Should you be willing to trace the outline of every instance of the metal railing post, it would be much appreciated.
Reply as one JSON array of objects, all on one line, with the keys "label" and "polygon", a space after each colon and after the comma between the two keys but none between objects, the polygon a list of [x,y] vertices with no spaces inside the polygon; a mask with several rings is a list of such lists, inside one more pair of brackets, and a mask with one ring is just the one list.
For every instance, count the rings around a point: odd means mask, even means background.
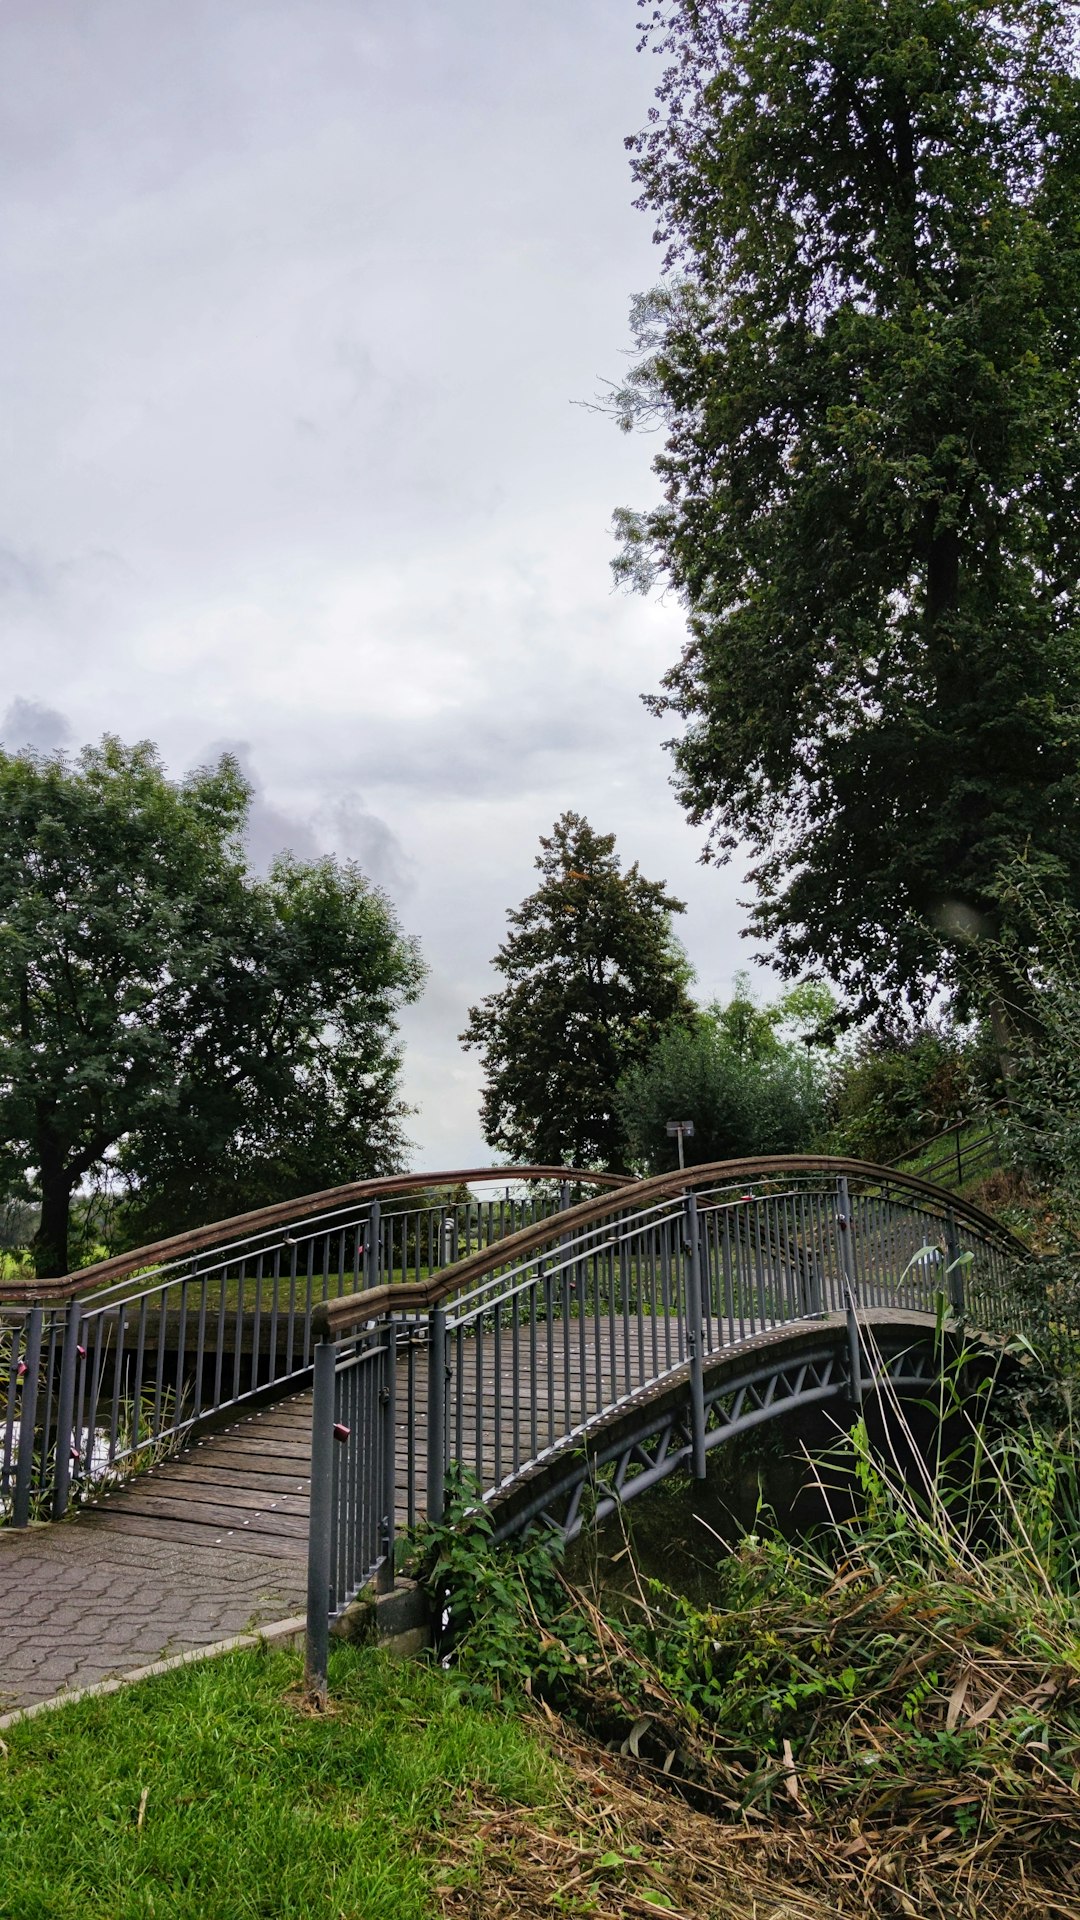
[{"label": "metal railing post", "polygon": [[964,1270],[961,1261],[962,1251],[958,1237],[954,1212],[951,1206],[946,1209],[946,1240],[948,1267],[948,1293],[949,1305],[954,1312],[962,1314],[965,1307]]},{"label": "metal railing post", "polygon": [[847,1178],[842,1174],[837,1180],[837,1223],[844,1283],[849,1305],[857,1306],[859,1302],[854,1243],[854,1224]]},{"label": "metal railing post", "polygon": [[327,1696],[332,1533],[333,1431],[334,1426],[337,1352],[334,1342],[324,1339],[315,1346],[313,1398],[305,1660],[305,1684],[310,1696],[323,1703]]},{"label": "metal railing post", "polygon": [[383,1453],[383,1558],[376,1582],[379,1592],[391,1591],[395,1583],[396,1481],[396,1329],[392,1317],[387,1320],[383,1356],[383,1378],[380,1390],[380,1401]]},{"label": "metal railing post", "polygon": [[837,1178],[837,1228],[839,1236],[849,1354],[849,1384],[851,1401],[856,1410],[861,1411],[865,1392],[858,1315],[859,1302],[854,1250],[854,1226],[847,1177],[842,1175]]},{"label": "metal railing post", "polygon": [[863,1375],[861,1345],[857,1314],[853,1300],[849,1297],[846,1310],[846,1315],[849,1357],[849,1383],[851,1403],[857,1411],[861,1411],[865,1392],[865,1385]]},{"label": "metal railing post", "polygon": [[429,1521],[441,1522],[445,1507],[446,1433],[446,1311],[441,1305],[431,1308],[429,1319],[427,1473],[426,1512]]},{"label": "metal railing post", "polygon": [[693,1478],[704,1479],[706,1475],[705,1424],[702,1341],[702,1299],[700,1249],[700,1230],[696,1195],[690,1191],[685,1198],[687,1244],[687,1343],[688,1348]]},{"label": "metal railing post", "polygon": [[74,1404],[81,1316],[81,1304],[76,1298],[70,1302],[65,1323],[58,1392],[53,1509],[53,1518],[59,1519],[66,1512],[69,1501],[73,1459],[76,1455],[76,1443],[73,1427]]},{"label": "metal railing post", "polygon": [[22,1363],[23,1369],[20,1402],[19,1443],[12,1513],[12,1526],[23,1529],[29,1525],[43,1320],[43,1307],[34,1305],[27,1316]]},{"label": "metal railing post", "polygon": [[379,1200],[375,1197],[370,1204],[364,1246],[364,1285],[369,1288],[378,1285],[381,1260],[381,1209]]}]

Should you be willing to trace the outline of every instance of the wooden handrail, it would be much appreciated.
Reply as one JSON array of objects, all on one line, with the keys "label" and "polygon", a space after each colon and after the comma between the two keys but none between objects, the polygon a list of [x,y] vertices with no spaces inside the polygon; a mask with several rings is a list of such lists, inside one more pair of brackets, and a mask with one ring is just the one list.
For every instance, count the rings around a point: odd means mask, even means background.
[{"label": "wooden handrail", "polygon": [[0,1300],[16,1303],[32,1301],[46,1303],[67,1300],[143,1268],[159,1266],[184,1255],[261,1233],[301,1218],[370,1199],[485,1180],[506,1181],[555,1179],[612,1188],[636,1184],[632,1176],[555,1166],[530,1165],[460,1169],[384,1176],[346,1184],[251,1211],[153,1242],[52,1280],[33,1278],[0,1283]]},{"label": "wooden handrail", "polygon": [[[313,1329],[322,1338],[335,1337],[354,1325],[396,1311],[418,1311],[435,1306],[460,1289],[564,1236],[601,1221],[613,1211],[610,1197],[603,1196],[558,1213],[506,1237],[444,1269],[426,1281],[394,1283],[320,1304],[313,1309]],[[635,1209],[686,1190],[725,1181],[732,1185],[791,1174],[821,1174],[901,1187],[946,1208],[1006,1248],[1026,1257],[1029,1250],[993,1217],[955,1195],[919,1177],[860,1160],[818,1155],[790,1155],[749,1158],[690,1167],[631,1183]]]}]

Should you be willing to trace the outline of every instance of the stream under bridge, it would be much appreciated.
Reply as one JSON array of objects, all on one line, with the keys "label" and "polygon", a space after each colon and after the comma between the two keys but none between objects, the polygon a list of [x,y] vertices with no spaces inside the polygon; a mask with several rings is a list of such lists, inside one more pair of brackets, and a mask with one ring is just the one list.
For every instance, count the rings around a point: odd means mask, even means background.
[{"label": "stream under bridge", "polygon": [[828,1402],[857,1408],[869,1394],[928,1386],[934,1366],[934,1332],[944,1322],[987,1341],[1064,1331],[1025,1248],[996,1221],[957,1195],[911,1175],[853,1160],[800,1155],[730,1161],[640,1180],[549,1166],[477,1168],[359,1182],[176,1236],[55,1281],[9,1286],[0,1318],[0,1511],[15,1528],[80,1507],[80,1525],[307,1559],[309,1634],[340,1614],[367,1584],[393,1585],[395,1538],[425,1517],[440,1517],[455,1478],[488,1503],[502,1538],[539,1519],[569,1537],[677,1470],[703,1477],[709,1451],[752,1426]]}]

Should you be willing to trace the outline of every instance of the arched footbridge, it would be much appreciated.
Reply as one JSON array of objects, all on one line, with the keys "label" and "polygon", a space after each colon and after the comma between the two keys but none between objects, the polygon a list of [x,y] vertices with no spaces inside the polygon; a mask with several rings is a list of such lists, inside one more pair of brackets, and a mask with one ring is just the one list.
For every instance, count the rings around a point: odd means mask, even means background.
[{"label": "arched footbridge", "polygon": [[369,1581],[392,1585],[395,1532],[443,1511],[449,1476],[462,1472],[492,1505],[500,1535],[540,1516],[572,1537],[586,1506],[599,1517],[679,1468],[701,1477],[711,1448],[779,1414],[830,1401],[858,1403],[888,1375],[898,1387],[926,1377],[927,1337],[942,1310],[980,1336],[1063,1331],[1022,1245],[988,1215],[926,1180],[856,1161],[791,1155],[723,1163],[638,1181],[550,1167],[470,1169],[357,1183],[206,1227],[53,1282],[26,1282],[0,1309],[0,1498],[10,1525],[63,1514],[76,1498],[90,1523],[308,1557],[309,1629],[319,1635]]}]

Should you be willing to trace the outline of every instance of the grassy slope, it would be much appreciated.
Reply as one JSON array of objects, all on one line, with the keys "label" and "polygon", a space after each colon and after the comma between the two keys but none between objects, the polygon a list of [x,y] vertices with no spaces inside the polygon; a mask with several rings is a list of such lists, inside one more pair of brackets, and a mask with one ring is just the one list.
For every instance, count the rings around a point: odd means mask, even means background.
[{"label": "grassy slope", "polygon": [[334,1660],[335,1711],[324,1717],[309,1716],[287,1693],[299,1674],[296,1656],[259,1651],[200,1666],[13,1727],[0,1758],[0,1913],[8,1920],[268,1920],[360,1920],[384,1911],[405,1920],[431,1912],[430,1891],[438,1875],[438,1824],[463,1789],[528,1806],[551,1794],[555,1764],[520,1720],[459,1705],[439,1671],[396,1664],[372,1652],[342,1648]]}]

